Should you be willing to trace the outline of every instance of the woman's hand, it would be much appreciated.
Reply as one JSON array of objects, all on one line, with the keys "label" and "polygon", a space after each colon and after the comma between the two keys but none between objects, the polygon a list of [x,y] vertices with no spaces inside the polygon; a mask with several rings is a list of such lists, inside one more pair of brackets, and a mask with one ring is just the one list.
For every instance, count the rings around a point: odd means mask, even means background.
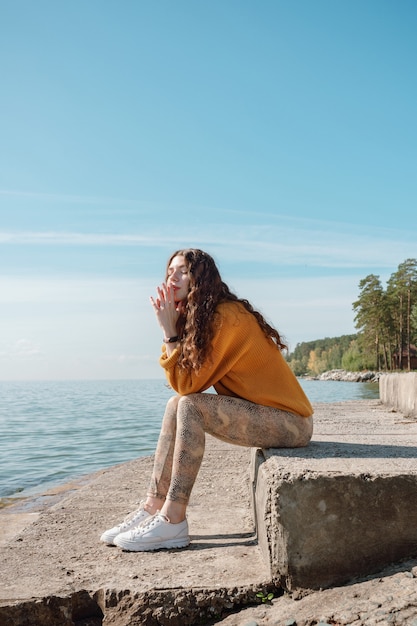
[{"label": "woman's hand", "polygon": [[166,339],[177,335],[176,325],[181,311],[181,302],[175,302],[175,297],[174,290],[164,283],[159,287],[157,287],[157,298],[150,297],[150,301],[154,309],[157,320],[163,331]]}]

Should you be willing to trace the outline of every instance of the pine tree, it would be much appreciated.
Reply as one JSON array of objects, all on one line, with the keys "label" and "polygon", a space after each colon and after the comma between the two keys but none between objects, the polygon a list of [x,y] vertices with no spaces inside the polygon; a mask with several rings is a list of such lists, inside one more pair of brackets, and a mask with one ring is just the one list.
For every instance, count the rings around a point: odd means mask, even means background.
[{"label": "pine tree", "polygon": [[410,258],[399,265],[397,271],[391,275],[387,285],[387,294],[395,326],[395,345],[396,367],[401,370],[404,367],[403,356],[406,355],[407,359],[407,369],[411,370],[411,344],[413,325],[412,311],[415,304],[417,304],[417,260]]},{"label": "pine tree", "polygon": [[361,291],[358,300],[353,303],[353,308],[356,312],[355,319],[356,327],[361,334],[361,343],[363,350],[378,371],[381,367],[380,359],[381,353],[380,346],[385,337],[385,326],[387,315],[387,307],[385,294],[379,276],[371,274],[360,281],[359,288]]}]

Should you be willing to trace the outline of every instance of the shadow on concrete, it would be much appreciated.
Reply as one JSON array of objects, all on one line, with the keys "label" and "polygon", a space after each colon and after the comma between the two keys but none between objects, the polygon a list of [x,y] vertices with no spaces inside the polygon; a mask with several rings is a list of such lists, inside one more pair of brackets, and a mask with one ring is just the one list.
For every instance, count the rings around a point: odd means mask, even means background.
[{"label": "shadow on concrete", "polygon": [[410,571],[417,566],[417,558],[407,558],[406,559],[391,563],[382,569],[371,573],[362,577],[356,577],[344,583],[341,587],[347,587],[368,581],[377,579],[381,579],[401,573],[408,573],[409,577],[414,578]]},{"label": "shadow on concrete", "polygon": [[[198,550],[218,548],[241,546],[254,546],[257,542],[257,536],[255,532],[249,533],[223,534],[199,535],[191,535],[190,538],[192,542],[188,549],[193,550]],[[234,538],[237,541],[233,541]]]}]

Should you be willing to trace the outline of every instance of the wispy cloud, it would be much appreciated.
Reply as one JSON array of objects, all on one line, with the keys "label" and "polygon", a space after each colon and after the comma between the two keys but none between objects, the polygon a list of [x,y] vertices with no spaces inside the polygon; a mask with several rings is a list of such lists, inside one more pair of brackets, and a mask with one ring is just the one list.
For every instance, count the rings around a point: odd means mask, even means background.
[{"label": "wispy cloud", "polygon": [[56,245],[79,246],[113,246],[136,245],[155,245],[162,244],[170,240],[163,240],[158,237],[148,236],[136,234],[107,234],[91,233],[69,232],[4,232],[0,233],[0,244],[21,245]]},{"label": "wispy cloud", "polygon": [[66,203],[98,204],[120,202],[121,200],[117,198],[111,198],[99,196],[94,196],[70,194],[29,191],[10,189],[0,189],[0,196],[12,198],[19,198],[28,200],[61,202]]},{"label": "wispy cloud", "polygon": [[39,303],[45,303],[57,305],[65,304],[66,307],[76,308],[81,302],[83,306],[89,303],[94,303],[102,309],[104,302],[108,308],[113,303],[123,305],[127,300],[131,300],[137,293],[149,295],[153,292],[154,282],[148,279],[99,278],[50,276],[44,277],[8,276],[1,276],[0,303],[30,304]]},{"label": "wispy cloud", "polygon": [[0,351],[0,359],[25,360],[32,360],[42,358],[42,351],[39,344],[30,340],[22,338],[9,345],[4,345]]},{"label": "wispy cloud", "polygon": [[0,232],[0,244],[7,246],[17,245],[22,246],[116,247],[123,248],[134,247],[138,249],[182,247],[187,242],[191,245],[204,248],[213,253],[222,261],[260,264],[265,263],[275,266],[309,267],[334,269],[377,268],[393,269],[404,259],[415,255],[415,243],[413,234],[406,231],[394,231],[376,227],[371,231],[364,231],[359,226],[311,220],[302,220],[285,217],[274,217],[270,222],[258,223],[231,220],[226,217],[218,222],[209,221],[204,225],[185,225],[176,230],[166,223],[162,235],[159,227],[144,227],[142,232],[118,233],[40,231],[14,231]]}]

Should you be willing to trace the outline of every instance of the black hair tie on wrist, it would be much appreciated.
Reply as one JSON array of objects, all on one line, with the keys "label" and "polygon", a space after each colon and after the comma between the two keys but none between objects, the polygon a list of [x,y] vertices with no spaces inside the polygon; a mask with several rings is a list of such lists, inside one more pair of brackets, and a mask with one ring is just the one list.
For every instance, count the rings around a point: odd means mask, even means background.
[{"label": "black hair tie on wrist", "polygon": [[179,337],[177,336],[172,336],[174,337],[164,338],[163,339],[164,343],[174,343],[178,341],[179,339]]}]

